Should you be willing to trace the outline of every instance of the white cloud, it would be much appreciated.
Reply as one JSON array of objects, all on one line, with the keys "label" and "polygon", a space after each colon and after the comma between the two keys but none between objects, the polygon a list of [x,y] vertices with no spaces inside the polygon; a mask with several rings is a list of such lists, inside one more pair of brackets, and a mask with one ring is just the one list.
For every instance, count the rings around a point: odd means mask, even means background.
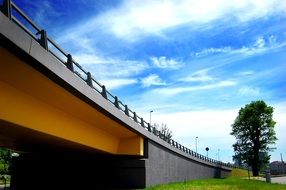
[{"label": "white cloud", "polygon": [[[94,54],[96,48],[92,45],[93,39],[90,38],[86,36],[80,36],[76,38],[76,41],[74,38],[70,38],[73,39],[69,41],[69,43],[73,44],[79,49],[77,50],[83,51],[87,53]],[[61,41],[60,39],[59,41]]]},{"label": "white cloud", "polygon": [[141,80],[143,87],[148,87],[153,85],[160,86],[162,85],[166,85],[166,83],[162,81],[160,77],[159,76],[155,74],[152,74],[142,79]]},{"label": "white cloud", "polygon": [[214,47],[205,49],[201,50],[203,51],[196,52],[192,52],[191,55],[193,56],[200,57],[205,56],[210,54],[223,53],[228,53],[232,51],[232,48],[228,46],[227,47],[217,48],[212,48]]},{"label": "white cloud", "polygon": [[243,96],[248,96],[246,97],[253,96],[251,97],[255,96],[253,97],[260,95],[260,89],[258,88],[250,87],[246,86],[241,88],[238,90],[238,95]]},{"label": "white cloud", "polygon": [[286,46],[286,42],[282,42],[278,43],[275,36],[273,35],[272,35],[268,37],[261,37],[263,36],[258,37],[255,41],[248,45],[240,47],[241,48],[233,48],[229,46],[217,48],[211,47],[212,48],[207,48],[197,52],[191,52],[191,56],[198,57],[202,57],[214,54],[227,54],[232,55],[249,56],[254,55],[272,50],[280,48]]},{"label": "white cloud", "polygon": [[94,54],[77,54],[72,58],[74,59],[80,63],[81,64],[99,64],[110,63],[114,62],[114,61],[103,58],[98,56]]},{"label": "white cloud", "polygon": [[180,79],[180,81],[187,82],[207,82],[212,81],[215,79],[209,75],[208,76],[208,71],[207,69],[203,69],[193,73],[190,75],[184,78]]},{"label": "white cloud", "polygon": [[77,63],[84,65],[82,66],[85,67],[99,80],[103,80],[110,79],[110,77],[120,78],[124,78],[136,75],[148,68],[148,64],[142,61],[128,60],[123,60],[115,58],[107,58],[95,55],[96,54],[80,54],[73,56],[73,57]]},{"label": "white cloud", "polygon": [[239,19],[240,21],[245,22],[253,19],[257,19],[266,16],[271,15],[277,13],[285,13],[286,7],[286,2],[283,0],[271,0],[267,1],[253,0],[249,1],[245,0],[244,1],[236,0],[236,5],[238,5],[236,10],[236,15]]},{"label": "white cloud", "polygon": [[233,1],[223,0],[215,0],[209,1],[205,0],[199,1],[195,0],[165,1],[156,1],[148,0],[143,2],[133,1],[125,1],[119,9],[110,12],[102,17],[105,18],[107,27],[118,37],[127,39],[131,37],[135,37],[144,33],[148,33],[157,34],[168,28],[174,27],[185,24],[189,24],[191,25],[208,23],[209,22],[220,19],[225,19],[228,15],[237,19],[238,21],[243,22],[259,18],[279,12],[285,12],[286,8],[285,1],[277,0],[268,1],[250,0],[237,0]]},{"label": "white cloud", "polygon": [[278,44],[277,43],[277,39],[276,36],[272,35],[271,35],[268,40],[269,40],[269,44],[274,45]]},{"label": "white cloud", "polygon": [[195,91],[208,90],[212,89],[228,87],[235,86],[237,83],[234,81],[228,80],[224,80],[226,81],[221,81],[216,83],[205,85],[200,85],[188,87],[171,87],[155,89],[154,92],[162,95],[169,96],[170,96],[182,93],[190,92]]},{"label": "white cloud", "polygon": [[258,37],[255,42],[253,46],[255,48],[261,48],[265,47],[265,45],[266,43],[264,38],[262,37]]},{"label": "white cloud", "polygon": [[103,79],[105,80],[100,80],[101,83],[105,85],[108,90],[112,90],[116,89],[129,85],[136,84],[138,81],[135,79]]},{"label": "white cloud", "polygon": [[89,33],[99,28],[114,35],[119,38],[129,41],[135,41],[142,36],[150,35],[163,35],[164,30],[188,24],[193,28],[209,23],[216,20],[222,21],[231,17],[233,22],[245,22],[275,14],[283,13],[284,15],[286,8],[286,4],[284,0],[271,0],[267,1],[253,0],[235,0],[231,1],[227,0],[204,0],[200,1],[194,0],[179,0],[175,1],[171,0],[159,1],[148,0],[142,1],[131,1],[125,0],[121,5],[115,8],[94,17],[75,27],[73,30],[69,29],[65,38],[69,40]]},{"label": "white cloud", "polygon": [[237,74],[240,76],[248,76],[254,74],[254,71],[248,70],[250,71],[246,71],[240,72]]},{"label": "white cloud", "polygon": [[174,59],[168,59],[164,56],[160,56],[162,57],[152,57],[150,58],[152,62],[156,67],[164,69],[179,69],[182,65],[182,63]]}]

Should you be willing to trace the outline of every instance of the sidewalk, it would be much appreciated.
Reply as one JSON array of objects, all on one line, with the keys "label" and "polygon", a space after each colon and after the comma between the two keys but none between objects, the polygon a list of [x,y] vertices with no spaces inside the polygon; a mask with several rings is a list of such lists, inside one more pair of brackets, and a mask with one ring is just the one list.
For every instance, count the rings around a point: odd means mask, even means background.
[{"label": "sidewalk", "polygon": [[284,177],[271,177],[271,183],[275,183],[286,184],[286,176],[282,176]]},{"label": "sidewalk", "polygon": [[[286,176],[282,176],[284,177],[271,177],[271,183],[273,183],[286,184]],[[262,177],[250,177],[251,180],[257,180],[264,181],[265,183],[266,179]],[[242,178],[244,179],[248,179],[248,177],[244,177],[246,178]]]}]

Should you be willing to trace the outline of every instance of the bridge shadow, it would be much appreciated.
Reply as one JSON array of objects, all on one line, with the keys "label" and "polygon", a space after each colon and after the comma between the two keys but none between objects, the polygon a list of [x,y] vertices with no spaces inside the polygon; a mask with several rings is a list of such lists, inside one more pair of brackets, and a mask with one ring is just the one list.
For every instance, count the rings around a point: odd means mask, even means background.
[{"label": "bridge shadow", "polygon": [[47,151],[43,152],[24,153],[13,160],[12,168],[11,189],[17,190],[20,189],[102,189],[129,188],[141,188],[145,187],[145,177],[144,161],[135,157],[117,156],[102,154],[94,154],[70,152]]}]

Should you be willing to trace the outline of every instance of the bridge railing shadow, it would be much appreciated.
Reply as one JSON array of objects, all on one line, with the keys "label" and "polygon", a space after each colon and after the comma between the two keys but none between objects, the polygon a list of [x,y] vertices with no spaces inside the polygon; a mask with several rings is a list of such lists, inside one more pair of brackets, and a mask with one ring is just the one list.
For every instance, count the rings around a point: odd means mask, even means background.
[{"label": "bridge railing shadow", "polygon": [[139,125],[154,135],[170,144],[172,146],[184,152],[189,155],[200,159],[220,166],[231,167],[238,167],[234,165],[229,163],[225,163],[205,156],[197,153],[190,149],[184,146],[172,139],[168,139],[159,131],[154,128],[151,124],[147,122],[134,111],[133,111],[116,96],[115,96],[108,91],[105,86],[101,84],[96,80],[92,77],[91,73],[83,69],[81,65],[74,60],[71,55],[66,52],[55,42],[47,35],[46,31],[35,24],[15,3],[10,0],[4,0],[1,6],[1,12],[6,15],[9,19],[15,23],[25,31],[29,35],[34,39],[45,49],[52,55],[57,59],[71,71],[81,79],[85,82],[98,93],[126,115],[127,116]]}]

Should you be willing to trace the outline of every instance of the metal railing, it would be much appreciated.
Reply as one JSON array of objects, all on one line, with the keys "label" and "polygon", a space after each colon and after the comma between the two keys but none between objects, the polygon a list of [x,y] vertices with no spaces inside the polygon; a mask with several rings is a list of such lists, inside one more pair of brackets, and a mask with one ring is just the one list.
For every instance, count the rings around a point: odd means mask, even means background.
[{"label": "metal railing", "polygon": [[236,167],[235,165],[227,163],[222,162],[199,154],[175,141],[176,140],[166,138],[164,135],[149,123],[145,121],[142,117],[138,116],[137,113],[129,109],[127,105],[122,103],[117,96],[112,95],[109,91],[107,91],[105,86],[101,84],[92,77],[91,73],[85,70],[73,59],[71,54],[66,53],[62,48],[47,35],[46,31],[37,26],[24,12],[22,12],[20,8],[10,0],[4,0],[1,9],[2,13],[6,15],[8,18],[14,22],[33,38],[45,49],[52,55],[57,59],[71,71],[85,82],[98,93],[99,93],[107,100],[127,116],[139,125],[154,135],[170,144],[172,146],[182,151],[187,154],[205,161],[222,166],[231,167]]}]

